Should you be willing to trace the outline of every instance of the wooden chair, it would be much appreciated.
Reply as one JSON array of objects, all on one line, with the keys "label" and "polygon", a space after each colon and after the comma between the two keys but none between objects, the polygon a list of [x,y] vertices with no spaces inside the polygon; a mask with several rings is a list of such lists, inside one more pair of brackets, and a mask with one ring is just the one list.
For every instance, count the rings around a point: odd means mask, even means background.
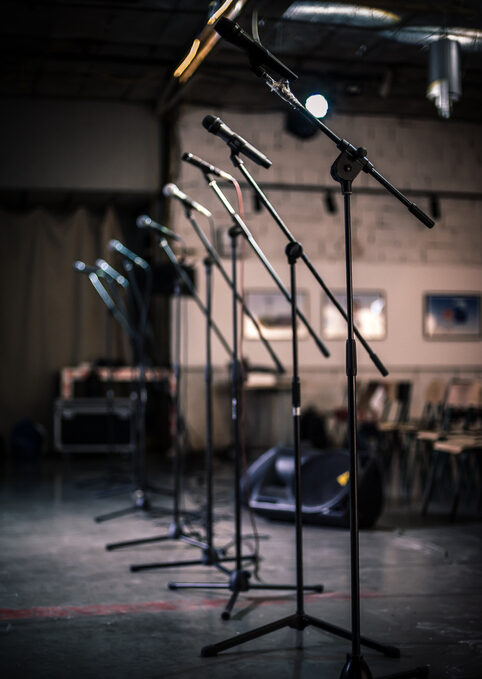
[{"label": "wooden chair", "polygon": [[389,477],[393,478],[397,463],[401,472],[404,462],[403,431],[408,422],[412,389],[412,383],[408,381],[398,381],[387,384],[387,402],[384,415],[377,424],[377,453],[385,469],[386,481]]},{"label": "wooden chair", "polygon": [[408,499],[412,494],[415,482],[420,481],[424,486],[429,466],[424,448],[427,441],[431,443],[438,438],[443,418],[443,407],[447,391],[447,381],[437,378],[429,383],[425,391],[423,408],[419,418],[409,420],[400,424],[401,449],[400,460],[400,483],[402,492]]},{"label": "wooden chair", "polygon": [[444,475],[452,495],[451,518],[455,517],[464,485],[467,489],[480,486],[480,464],[482,449],[482,430],[481,426],[482,404],[482,381],[476,380],[455,380],[450,384],[447,393],[442,429],[431,443],[431,461],[422,506],[422,515],[426,515],[436,487],[442,490]]}]

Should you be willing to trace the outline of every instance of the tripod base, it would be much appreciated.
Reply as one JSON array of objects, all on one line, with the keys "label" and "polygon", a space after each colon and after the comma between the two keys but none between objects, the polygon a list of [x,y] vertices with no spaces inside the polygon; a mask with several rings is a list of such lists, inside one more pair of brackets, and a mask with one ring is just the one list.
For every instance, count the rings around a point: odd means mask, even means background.
[{"label": "tripod base", "polygon": [[160,514],[165,513],[166,510],[154,507],[151,503],[145,491],[141,489],[134,490],[133,496],[134,502],[132,506],[123,509],[97,516],[94,519],[95,522],[99,523],[129,515],[140,511],[153,514],[154,513]]},{"label": "tripod base", "polygon": [[[225,650],[284,628],[290,627],[298,631],[302,631],[308,626],[312,626],[340,637],[351,640],[352,636],[351,632],[337,626],[318,619],[304,613],[297,613],[267,624],[223,641],[201,648],[201,657],[212,657]],[[391,646],[381,644],[366,637],[362,636],[360,639],[361,643],[367,647],[378,651],[389,657],[396,658],[400,658],[400,652],[398,648]],[[366,676],[371,679],[371,674]],[[364,676],[360,675],[360,679]],[[349,677],[352,675],[345,675]]]},{"label": "tripod base", "polygon": [[395,679],[424,678],[429,676],[429,666],[423,666],[409,670],[376,678],[374,678],[363,656],[353,656],[349,654],[347,657],[347,661],[340,676],[340,679]]},{"label": "tripod base", "polygon": [[[194,546],[202,548],[202,555],[200,559],[163,562],[156,562],[145,564],[132,565],[129,571],[134,572],[153,569],[175,567],[200,565],[217,567],[220,570],[229,575],[230,571],[221,565],[222,562],[232,562],[236,560],[236,557],[226,557],[223,549],[217,549],[188,538],[182,535],[179,539],[182,539]],[[256,561],[257,554],[242,556],[242,560]],[[178,587],[173,586],[169,586],[170,589],[175,589]]]},{"label": "tripod base", "polygon": [[[229,620],[231,616],[231,612],[240,593],[252,590],[265,590],[276,591],[297,590],[297,585],[279,584],[252,584],[250,581],[251,573],[247,571],[237,569],[230,573],[229,582],[225,583],[193,582],[172,582],[168,583],[169,590],[186,589],[226,589],[232,592],[231,596],[220,617],[224,620]],[[305,585],[302,590],[320,593],[323,591],[323,585]],[[236,639],[243,637],[243,635],[239,635]]]},{"label": "tripod base", "polygon": [[165,541],[168,540],[177,540],[181,539],[195,546],[202,548],[206,547],[206,544],[195,539],[185,532],[182,526],[179,522],[172,522],[169,527],[167,534],[159,536],[155,536],[148,538],[143,538],[106,544],[105,548],[109,551],[122,548]]},{"label": "tripod base", "polygon": [[346,664],[345,665],[340,676],[340,679],[373,679],[373,676],[363,657],[364,656],[354,656],[348,655]]}]

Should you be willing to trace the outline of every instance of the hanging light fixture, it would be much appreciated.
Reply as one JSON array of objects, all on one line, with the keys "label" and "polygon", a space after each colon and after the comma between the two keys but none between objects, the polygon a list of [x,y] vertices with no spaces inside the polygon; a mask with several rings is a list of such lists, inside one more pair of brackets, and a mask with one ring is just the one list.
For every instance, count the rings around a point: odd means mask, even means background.
[{"label": "hanging light fixture", "polygon": [[461,93],[460,47],[458,42],[447,37],[443,37],[430,44],[429,53],[429,82],[427,90],[427,98],[433,100],[440,116],[447,119],[450,118],[452,103],[459,100]]}]

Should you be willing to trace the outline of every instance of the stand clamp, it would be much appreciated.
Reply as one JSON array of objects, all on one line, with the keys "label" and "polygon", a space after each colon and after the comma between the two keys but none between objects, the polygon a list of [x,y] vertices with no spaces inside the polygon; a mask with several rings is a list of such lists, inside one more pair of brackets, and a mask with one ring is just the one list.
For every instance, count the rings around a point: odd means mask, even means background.
[{"label": "stand clamp", "polygon": [[[367,149],[360,147],[353,153],[349,148],[345,148],[340,155],[336,158],[331,167],[330,172],[333,179],[341,184],[341,190],[343,195],[351,192],[351,185],[353,181],[362,170],[368,173],[371,163],[366,159]],[[337,147],[351,146],[344,139]]]}]

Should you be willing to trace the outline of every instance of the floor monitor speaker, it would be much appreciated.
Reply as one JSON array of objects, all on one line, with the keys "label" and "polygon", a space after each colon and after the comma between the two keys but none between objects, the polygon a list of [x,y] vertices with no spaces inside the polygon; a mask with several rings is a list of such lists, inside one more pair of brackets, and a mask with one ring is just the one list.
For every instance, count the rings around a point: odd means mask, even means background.
[{"label": "floor monitor speaker", "polygon": [[[301,478],[302,512],[303,522],[344,527],[349,527],[349,451],[345,449],[333,449],[321,450],[302,446],[301,454]],[[245,503],[258,513],[272,519],[293,520],[295,512],[295,469],[294,448],[287,446],[275,446],[260,456],[248,469],[242,480],[241,492]],[[373,527],[380,515],[383,507],[383,494],[382,473],[379,463],[373,456],[359,453],[359,524],[361,528]]]}]

